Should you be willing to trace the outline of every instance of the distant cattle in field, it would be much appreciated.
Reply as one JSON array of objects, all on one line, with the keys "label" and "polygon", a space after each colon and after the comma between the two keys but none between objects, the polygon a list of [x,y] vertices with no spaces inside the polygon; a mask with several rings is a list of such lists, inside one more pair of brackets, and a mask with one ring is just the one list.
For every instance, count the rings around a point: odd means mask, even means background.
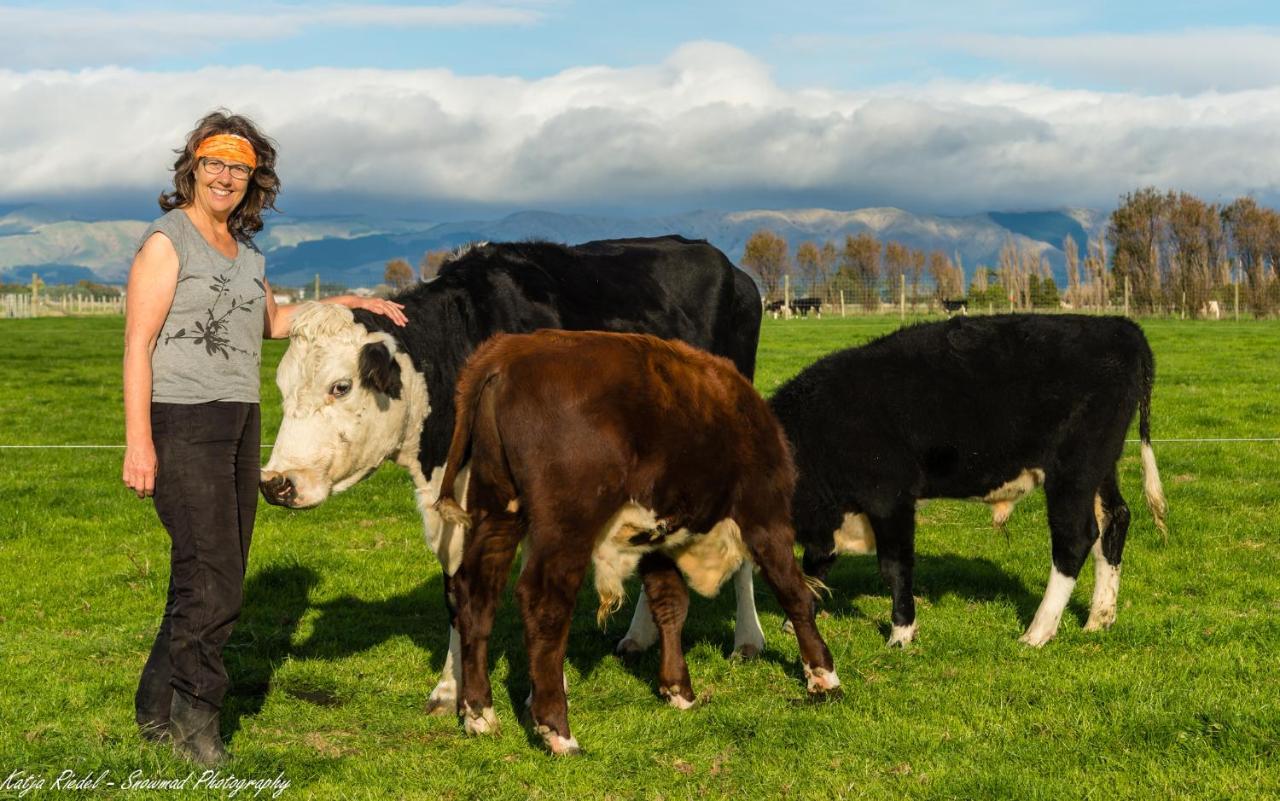
[{"label": "distant cattle in field", "polygon": [[[400,295],[409,324],[401,329],[382,316],[329,304],[314,304],[298,311],[292,322],[291,343],[276,372],[283,402],[283,420],[262,477],[261,492],[269,503],[296,508],[312,507],[370,475],[386,460],[405,467],[412,477],[428,545],[450,574],[461,555],[462,535],[434,512],[453,423],[457,371],[478,345],[493,334],[551,328],[643,332],[683,341],[728,358],[748,379],[753,375],[761,316],[760,298],[754,282],[712,245],[679,237],[598,241],[570,247],[542,242],[485,244],[469,248],[444,265],[435,279]],[[754,653],[764,645],[752,598],[748,569],[739,572],[742,629],[735,631],[735,649]],[[457,637],[452,632],[442,677],[430,696],[432,711],[452,711],[455,706]]]},{"label": "distant cattle in field", "polygon": [[821,317],[822,302],[820,298],[811,297],[793,299],[789,304],[783,300],[770,301],[764,305],[764,310],[776,319],[781,315],[784,310],[788,310],[790,314],[799,316],[806,317],[812,312],[816,317]]},{"label": "distant cattle in field", "polygon": [[967,299],[962,298],[960,299],[945,299],[941,301],[942,307],[945,313],[949,316],[958,313],[962,315],[967,315],[967,311],[968,303]]},{"label": "distant cattle in field", "polygon": [[770,403],[791,443],[799,475],[792,509],[798,540],[805,548],[805,573],[823,580],[839,552],[875,553],[893,599],[891,645],[903,645],[915,639],[916,623],[912,591],[916,502],[928,498],[972,498],[994,505],[999,519],[1020,497],[1044,485],[1052,543],[1052,568],[1044,600],[1021,640],[1037,647],[1053,637],[1079,572],[1092,547],[1096,578],[1087,630],[1106,628],[1115,620],[1121,559],[1131,516],[1119,489],[1117,465],[1134,412],[1138,414],[1146,499],[1158,527],[1164,529],[1165,501],[1149,436],[1149,414],[1155,361],[1140,328],[1128,319],[1109,317],[1002,315],[912,326],[859,347],[832,354],[811,365],[777,391]]},{"label": "distant cattle in field", "polygon": [[[765,402],[731,363],[680,343],[643,335],[545,331],[494,337],[478,349],[460,376],[454,430],[437,510],[465,527],[473,520],[457,571],[445,580],[462,646],[458,710],[469,733],[491,733],[496,727],[487,662],[488,637],[517,546],[523,541],[525,561],[517,587],[530,669],[532,724],[554,754],[575,753],[579,747],[569,730],[563,668],[574,602],[588,567],[593,566],[601,620],[622,604],[624,579],[638,568],[661,640],[658,691],[681,709],[695,700],[679,639],[689,604],[685,581],[704,596],[716,593],[727,577],[751,560],[758,566],[796,630],[810,694],[824,694],[839,687],[831,656],[814,623],[813,595],[794,558],[790,511],[795,476],[784,437]],[[464,462],[470,465],[466,512],[457,506],[454,480]]]}]

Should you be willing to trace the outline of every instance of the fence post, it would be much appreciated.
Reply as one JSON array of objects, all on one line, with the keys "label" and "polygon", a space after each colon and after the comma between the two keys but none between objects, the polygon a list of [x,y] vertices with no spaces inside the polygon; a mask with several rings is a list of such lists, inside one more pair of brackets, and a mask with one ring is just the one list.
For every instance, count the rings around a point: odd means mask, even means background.
[{"label": "fence post", "polygon": [[1125,276],[1124,291],[1124,316],[1128,317],[1130,314],[1130,279],[1128,275]]},{"label": "fence post", "polygon": [[900,321],[905,321],[905,288],[906,284],[905,279],[905,273],[900,274],[899,300],[900,314]]},{"label": "fence post", "polygon": [[316,273],[314,279],[314,300],[319,302],[320,298],[320,277],[319,273]]},{"label": "fence post", "polygon": [[1239,322],[1239,279],[1233,284],[1234,288],[1234,317],[1235,321]]},{"label": "fence post", "polygon": [[1181,319],[1186,320],[1186,293],[1184,289],[1181,298]]},{"label": "fence post", "polygon": [[791,319],[791,293],[789,280],[790,276],[784,273],[784,296],[783,319]]},{"label": "fence post", "polygon": [[839,292],[841,313],[841,317],[844,318],[846,315],[845,296],[842,288]]}]

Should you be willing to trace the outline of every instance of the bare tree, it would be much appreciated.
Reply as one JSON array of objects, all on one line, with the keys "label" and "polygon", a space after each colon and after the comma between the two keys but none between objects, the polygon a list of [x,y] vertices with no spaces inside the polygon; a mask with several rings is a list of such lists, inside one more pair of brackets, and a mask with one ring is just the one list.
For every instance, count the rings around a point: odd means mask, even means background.
[{"label": "bare tree", "polygon": [[419,272],[420,280],[427,281],[435,277],[446,260],[450,252],[448,249],[429,250],[424,254],[419,263]]},{"label": "bare tree", "polygon": [[909,281],[911,288],[911,294],[912,304],[914,304],[920,293],[920,286],[923,277],[926,258],[926,253],[922,250],[911,249],[910,254]]},{"label": "bare tree", "polygon": [[746,242],[742,262],[743,266],[756,273],[764,290],[765,300],[775,300],[778,296],[783,277],[790,273],[787,242],[782,237],[767,229],[762,228],[753,233]]},{"label": "bare tree", "polygon": [[1079,253],[1077,245],[1073,237],[1069,234],[1064,238],[1063,247],[1066,260],[1067,275],[1068,281],[1067,300],[1073,309],[1082,305],[1081,291]]},{"label": "bare tree", "polygon": [[387,262],[384,273],[384,281],[397,291],[406,290],[414,281],[414,272],[408,261],[402,258],[396,258]]},{"label": "bare tree", "polygon": [[1245,293],[1248,303],[1257,317],[1265,316],[1270,309],[1268,288],[1274,274],[1267,263],[1271,242],[1275,237],[1275,212],[1259,206],[1254,199],[1246,197],[1232,202],[1222,210],[1221,216],[1229,235],[1232,251],[1243,273]]},{"label": "bare tree", "polygon": [[819,248],[813,241],[805,241],[798,246],[795,256],[795,263],[798,281],[803,285],[803,292],[809,296],[815,296],[819,294],[821,286],[824,282],[825,274],[822,263],[822,256]]},{"label": "bare tree", "polygon": [[869,234],[864,232],[856,237],[847,235],[840,256],[840,274],[852,285],[855,295],[866,310],[874,310],[880,307],[879,284],[881,253],[880,243]]}]

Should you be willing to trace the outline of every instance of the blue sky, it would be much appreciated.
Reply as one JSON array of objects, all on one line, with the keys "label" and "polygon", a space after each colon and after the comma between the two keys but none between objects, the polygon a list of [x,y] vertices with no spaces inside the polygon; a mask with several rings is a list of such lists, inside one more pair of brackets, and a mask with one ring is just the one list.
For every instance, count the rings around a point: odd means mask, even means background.
[{"label": "blue sky", "polygon": [[[1280,91],[1280,5],[1259,3],[935,3],[589,2],[513,0],[438,4],[289,2],[190,4],[41,2],[0,4],[0,166],[13,179],[0,190],[0,202],[153,195],[164,181],[167,153],[200,113],[217,104],[252,114],[282,145],[286,190],[303,210],[341,211],[346,198],[380,207],[448,210],[544,208],[663,212],[697,207],[902,205],[913,210],[961,213],[978,209],[1108,204],[1121,192],[1150,183],[1215,196],[1276,196]],[[106,134],[113,156],[85,155]]]}]

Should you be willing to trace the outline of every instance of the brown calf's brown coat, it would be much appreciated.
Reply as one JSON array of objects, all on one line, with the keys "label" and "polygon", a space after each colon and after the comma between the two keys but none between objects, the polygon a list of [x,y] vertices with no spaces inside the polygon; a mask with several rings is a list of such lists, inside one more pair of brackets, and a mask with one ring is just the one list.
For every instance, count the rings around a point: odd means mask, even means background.
[{"label": "brown calf's brown coat", "polygon": [[[593,558],[604,611],[617,600],[607,596],[637,566],[661,636],[660,692],[679,707],[691,704],[694,697],[679,640],[688,605],[685,577],[701,592],[714,592],[745,557],[756,563],[795,627],[811,693],[823,693],[838,688],[830,653],[815,627],[809,591],[794,557],[790,505],[795,476],[786,440],[766,404],[730,362],[676,342],[643,335],[543,330],[532,334],[495,336],[474,353],[459,380],[455,427],[438,507],[442,514],[471,524],[460,569],[447,583],[462,644],[462,682],[458,705],[469,731],[489,731],[495,723],[487,671],[487,643],[496,606],[518,544],[525,539],[526,561],[517,589],[530,665],[533,724],[555,753],[577,750],[568,725],[562,670],[574,600]],[[469,459],[471,469],[465,514],[451,495],[457,473]]]}]

